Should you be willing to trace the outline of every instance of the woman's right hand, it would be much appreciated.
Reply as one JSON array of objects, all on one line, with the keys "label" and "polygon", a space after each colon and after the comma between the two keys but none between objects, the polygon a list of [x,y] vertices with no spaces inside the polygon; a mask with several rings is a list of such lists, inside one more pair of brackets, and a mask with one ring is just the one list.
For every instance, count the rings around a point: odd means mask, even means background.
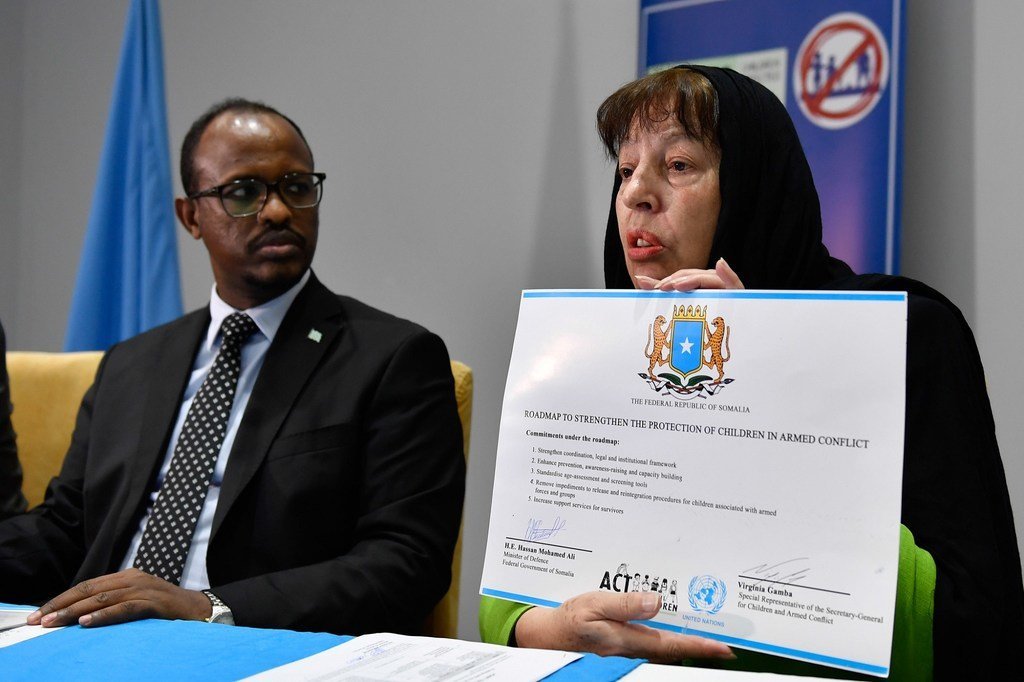
[{"label": "woman's right hand", "polygon": [[686,269],[680,270],[660,280],[655,279],[642,275],[635,276],[636,288],[644,290],[680,291],[690,291],[700,289],[744,289],[744,285],[738,276],[722,257],[716,263],[715,268],[707,270],[695,269]]},{"label": "woman's right hand", "polygon": [[702,658],[732,660],[735,656],[726,644],[700,637],[678,634],[652,628],[628,621],[654,618],[661,608],[661,596],[652,592],[615,593],[603,591],[593,591],[571,598],[556,608],[535,607],[525,612],[514,627],[517,646],[585,652],[647,659],[659,663],[677,663],[685,659]]}]

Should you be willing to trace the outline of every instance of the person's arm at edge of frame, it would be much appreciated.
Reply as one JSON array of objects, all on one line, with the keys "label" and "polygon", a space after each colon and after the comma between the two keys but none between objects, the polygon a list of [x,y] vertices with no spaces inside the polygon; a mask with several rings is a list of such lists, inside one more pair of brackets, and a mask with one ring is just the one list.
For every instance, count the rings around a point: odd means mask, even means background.
[{"label": "person's arm at edge of frame", "polygon": [[6,363],[6,339],[2,324],[0,324],[0,520],[22,513],[27,510],[27,502],[22,492],[22,471],[18,458],[16,439],[10,417],[12,409]]},{"label": "person's arm at edge of frame", "polygon": [[85,394],[78,412],[70,446],[59,474],[49,484],[42,503],[26,513],[10,518],[0,524],[0,599],[13,603],[36,604],[67,588],[85,554],[83,494],[84,478],[94,400],[110,353],[102,358],[93,384]]}]

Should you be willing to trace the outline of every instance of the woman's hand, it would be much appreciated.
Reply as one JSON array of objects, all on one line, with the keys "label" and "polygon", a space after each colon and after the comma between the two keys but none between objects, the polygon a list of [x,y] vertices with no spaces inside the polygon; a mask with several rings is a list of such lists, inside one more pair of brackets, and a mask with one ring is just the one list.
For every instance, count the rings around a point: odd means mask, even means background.
[{"label": "woman's hand", "polygon": [[661,663],[676,663],[687,658],[705,658],[731,660],[736,657],[725,644],[704,638],[672,633],[628,621],[652,618],[660,611],[661,596],[652,592],[615,593],[602,591],[593,591],[571,598],[557,608],[536,607],[525,612],[516,624],[515,637],[518,646],[584,652],[642,658]]},{"label": "woman's hand", "polygon": [[743,284],[738,276],[726,262],[723,258],[719,258],[713,270],[687,269],[682,269],[659,281],[642,275],[635,276],[636,288],[644,290],[681,291],[689,291],[699,289],[744,289]]}]

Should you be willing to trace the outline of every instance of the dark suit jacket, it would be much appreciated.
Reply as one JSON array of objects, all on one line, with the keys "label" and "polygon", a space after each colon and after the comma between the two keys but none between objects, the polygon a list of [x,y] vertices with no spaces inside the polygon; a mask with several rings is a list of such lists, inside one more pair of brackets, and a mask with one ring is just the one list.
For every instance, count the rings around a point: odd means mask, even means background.
[{"label": "dark suit jacket", "polygon": [[[461,517],[465,471],[461,435],[448,356],[441,340],[421,327],[332,293],[313,276],[290,308],[266,356],[233,445],[213,523],[206,566],[214,591],[232,608],[236,624],[357,634],[372,631],[415,631],[449,586],[451,559]],[[116,571],[124,557],[161,464],[195,354],[210,320],[205,308],[112,347],[105,356],[80,409],[72,442],[62,469],[39,508],[0,524],[0,601],[40,603],[84,579]],[[319,342],[307,338],[313,328],[323,334]]]},{"label": "dark suit jacket", "polygon": [[0,325],[0,520],[25,511],[27,504],[21,490],[22,473],[17,455],[15,434],[10,419],[11,405],[6,367],[6,340],[2,325]]}]

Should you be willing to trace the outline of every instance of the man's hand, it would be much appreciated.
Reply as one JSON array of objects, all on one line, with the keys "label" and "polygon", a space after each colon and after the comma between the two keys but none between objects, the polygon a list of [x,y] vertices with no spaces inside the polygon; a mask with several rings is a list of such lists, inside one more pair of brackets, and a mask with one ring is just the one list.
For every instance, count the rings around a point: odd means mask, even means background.
[{"label": "man's hand", "polygon": [[149,618],[203,620],[211,615],[212,609],[209,599],[201,592],[184,589],[134,568],[84,581],[50,600],[27,618],[27,624],[48,627],[64,626],[76,622],[83,626],[100,626]]},{"label": "man's hand", "polygon": [[516,643],[520,646],[644,658],[661,663],[673,663],[689,658],[706,658],[730,660],[736,657],[725,644],[698,637],[667,632],[627,621],[653,618],[661,608],[661,596],[652,592],[617,593],[594,591],[574,597],[555,609],[538,607],[530,609],[521,616],[515,628]]},{"label": "man's hand", "polygon": [[741,279],[721,257],[717,262],[714,269],[707,270],[693,269],[683,269],[672,274],[659,281],[642,275],[635,276],[636,288],[644,290],[679,291],[689,291],[699,289],[744,289]]}]

